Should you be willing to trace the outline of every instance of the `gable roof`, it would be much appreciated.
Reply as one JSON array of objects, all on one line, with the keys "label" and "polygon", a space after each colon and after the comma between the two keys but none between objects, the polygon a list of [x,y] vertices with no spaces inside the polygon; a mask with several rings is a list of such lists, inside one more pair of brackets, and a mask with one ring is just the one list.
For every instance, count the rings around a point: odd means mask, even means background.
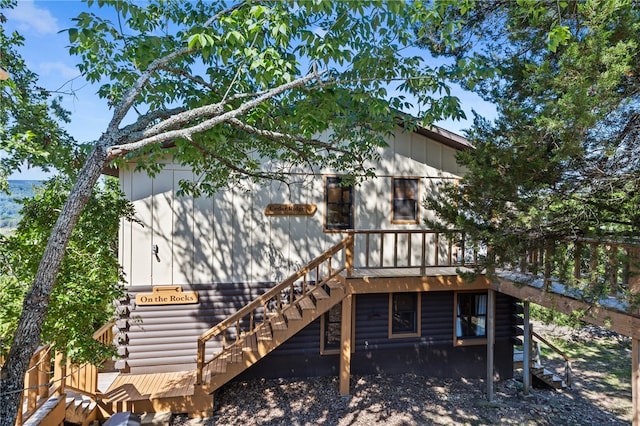
[{"label": "gable roof", "polygon": [[438,126],[424,127],[420,126],[416,126],[415,132],[457,150],[462,150],[473,149],[474,147],[466,138],[462,136],[447,130]]}]

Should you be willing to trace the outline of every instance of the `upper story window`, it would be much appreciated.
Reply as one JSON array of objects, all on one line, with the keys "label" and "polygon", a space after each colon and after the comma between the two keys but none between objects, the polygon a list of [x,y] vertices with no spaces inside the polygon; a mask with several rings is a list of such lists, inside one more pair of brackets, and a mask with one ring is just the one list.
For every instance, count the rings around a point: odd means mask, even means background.
[{"label": "upper story window", "polygon": [[392,223],[418,223],[418,193],[418,178],[392,178],[393,191],[392,208]]},{"label": "upper story window", "polygon": [[353,187],[350,185],[345,185],[341,177],[326,177],[325,199],[326,203],[325,224],[325,228],[329,230],[344,230],[353,228]]},{"label": "upper story window", "polygon": [[488,296],[486,292],[480,293],[456,293],[456,344],[478,344],[485,343],[487,334],[487,300]]}]

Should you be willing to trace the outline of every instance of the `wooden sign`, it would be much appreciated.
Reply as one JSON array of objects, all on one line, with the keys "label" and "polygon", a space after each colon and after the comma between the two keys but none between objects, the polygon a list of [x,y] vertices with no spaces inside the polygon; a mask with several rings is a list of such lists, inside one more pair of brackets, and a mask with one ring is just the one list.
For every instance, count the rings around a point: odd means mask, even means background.
[{"label": "wooden sign", "polygon": [[143,306],[156,305],[187,304],[193,304],[198,303],[198,293],[193,291],[184,292],[181,286],[157,286],[159,287],[154,287],[152,293],[142,293],[136,294],[135,300],[137,305]]},{"label": "wooden sign", "polygon": [[281,216],[288,215],[309,216],[314,215],[318,207],[314,204],[269,204],[265,209],[264,214],[268,216]]}]

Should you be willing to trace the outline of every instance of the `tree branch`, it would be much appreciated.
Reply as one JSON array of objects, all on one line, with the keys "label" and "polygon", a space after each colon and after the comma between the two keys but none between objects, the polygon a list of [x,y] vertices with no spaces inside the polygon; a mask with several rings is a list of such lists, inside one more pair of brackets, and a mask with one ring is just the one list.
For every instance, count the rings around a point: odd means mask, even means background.
[{"label": "tree branch", "polygon": [[193,49],[186,48],[182,48],[152,62],[147,69],[140,76],[131,88],[127,92],[121,101],[116,105],[113,116],[107,127],[107,133],[117,134],[119,125],[130,109],[139,93],[149,80],[154,72],[164,65],[181,56],[185,55],[194,51]]},{"label": "tree branch", "polygon": [[314,139],[310,139],[299,137],[289,134],[269,130],[261,129],[255,127],[247,124],[236,118],[228,120],[229,124],[248,133],[258,135],[266,138],[270,140],[281,142],[287,147],[298,152],[300,152],[295,145],[289,144],[283,143],[285,141],[294,142],[299,142],[319,148],[345,153],[348,151],[335,147],[331,144]]},{"label": "tree branch", "polygon": [[142,139],[124,144],[110,147],[108,153],[108,159],[112,160],[127,153],[140,149],[148,145],[181,138],[190,139],[192,135],[209,130],[219,124],[242,115],[265,101],[294,88],[300,87],[311,81],[320,77],[319,73],[310,73],[305,76],[267,91],[254,99],[247,102],[235,109],[211,118],[184,129],[159,132],[163,129],[174,128],[174,126],[195,120],[216,112],[216,108],[222,108],[220,104],[209,105],[191,110],[170,118],[157,125],[145,132]]}]

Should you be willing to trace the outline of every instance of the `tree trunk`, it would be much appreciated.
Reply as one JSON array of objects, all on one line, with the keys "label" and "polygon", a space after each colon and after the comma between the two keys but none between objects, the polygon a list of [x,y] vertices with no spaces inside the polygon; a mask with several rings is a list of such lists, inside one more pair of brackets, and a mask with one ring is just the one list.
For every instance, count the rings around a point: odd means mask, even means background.
[{"label": "tree trunk", "polygon": [[91,195],[95,184],[106,164],[106,151],[104,141],[98,141],[82,168],[51,233],[37,272],[31,287],[24,300],[23,309],[9,354],[0,373],[0,426],[14,426],[18,410],[21,405],[20,397],[23,386],[25,374],[28,368],[30,359],[40,342],[40,336],[48,309],[50,298],[60,266],[73,230],[83,209]]}]

